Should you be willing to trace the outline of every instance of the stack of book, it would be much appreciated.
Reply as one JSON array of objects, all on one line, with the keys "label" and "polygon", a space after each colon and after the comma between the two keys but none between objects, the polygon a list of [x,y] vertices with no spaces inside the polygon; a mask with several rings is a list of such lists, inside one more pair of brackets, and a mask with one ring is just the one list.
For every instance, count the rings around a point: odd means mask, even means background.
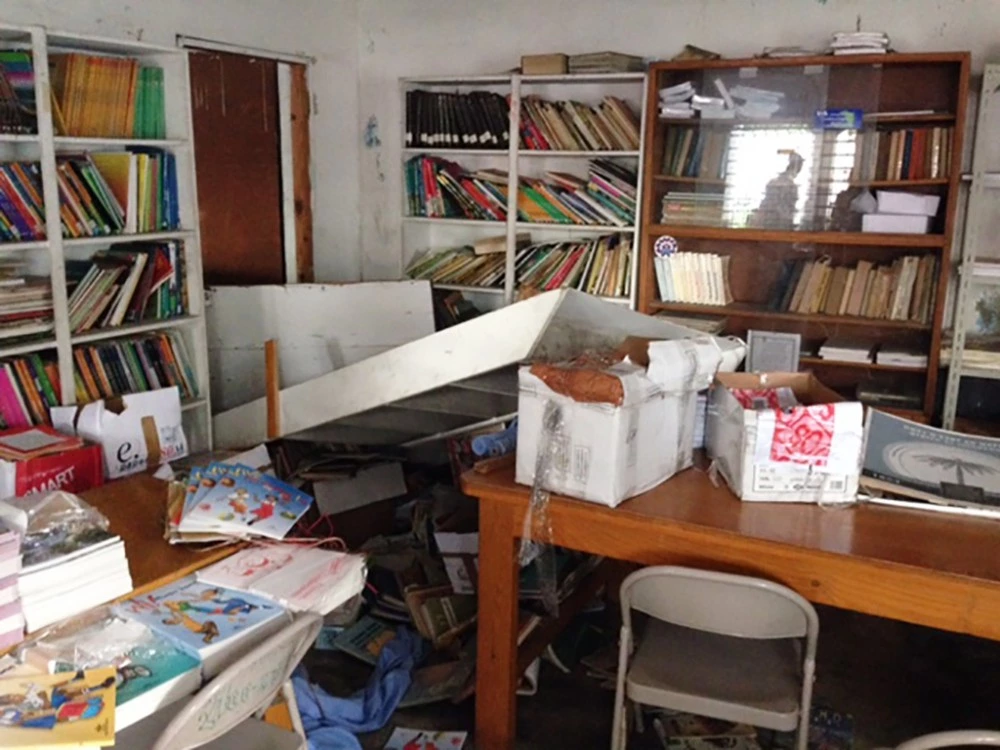
[{"label": "stack of book", "polygon": [[406,92],[406,117],[405,146],[410,147],[480,149],[506,149],[509,143],[509,108],[507,100],[501,95],[487,91],[476,91],[465,93],[448,93],[414,90]]},{"label": "stack of book", "polygon": [[638,117],[626,101],[609,95],[597,106],[571,101],[549,102],[537,96],[525,96],[521,104],[521,132],[522,146],[528,150],[613,151],[635,151],[639,149],[639,139],[640,127]]},{"label": "stack of book", "polygon": [[0,649],[7,649],[17,644],[22,640],[25,624],[20,602],[18,587],[18,576],[21,566],[20,536],[0,521]]},{"label": "stack of book", "polygon": [[[66,527],[35,534],[27,533],[22,544],[23,565],[17,581],[27,630],[31,632],[127,594],[132,587],[124,545],[120,538],[97,526],[79,527]],[[8,499],[1,503],[17,508],[32,495],[26,498]]]},{"label": "stack of book", "polygon": [[600,74],[634,72],[642,72],[645,68],[645,61],[643,57],[609,51],[568,55],[567,66],[570,74]]},{"label": "stack of book", "polygon": [[883,54],[887,53],[890,41],[886,33],[882,32],[875,32],[855,31],[853,32],[838,32],[834,33],[830,46],[834,55]]},{"label": "stack of book", "polygon": [[867,180],[898,181],[947,178],[951,171],[951,145],[954,131],[952,127],[927,127],[906,129],[878,130],[873,133],[857,132],[856,156],[852,180],[856,182]]},{"label": "stack of book", "polygon": [[0,133],[11,134],[31,134],[37,132],[37,123],[35,106],[34,75],[32,59],[29,52],[11,50],[0,51]]},{"label": "stack of book", "polygon": [[53,313],[53,304],[50,278],[41,276],[20,275],[7,278],[0,281],[0,331],[7,329],[6,336],[25,334],[25,327],[45,321],[51,321]]},{"label": "stack of book", "polygon": [[862,259],[855,267],[833,266],[829,259],[785,261],[769,305],[770,310],[798,313],[857,316],[876,319],[906,321],[929,324],[933,316],[937,282],[937,259],[930,255],[899,258],[889,265],[877,265]]},{"label": "stack of book", "polygon": [[57,366],[54,361],[45,361],[37,353],[24,357],[6,360],[0,364],[0,423],[5,429],[50,423],[49,409],[60,404],[60,384]]},{"label": "stack of book", "polygon": [[123,57],[97,56],[72,53],[50,55],[54,123],[59,134],[67,136],[160,139],[165,138],[164,77],[163,70],[157,67],[141,65],[137,60]]},{"label": "stack of book", "polygon": [[609,235],[590,240],[536,244],[520,250],[515,259],[517,284],[519,288],[529,288],[542,291],[564,288],[570,288],[601,296],[612,297],[628,296],[631,286],[631,235]]},{"label": "stack of book", "polygon": [[927,367],[929,359],[926,352],[911,347],[885,346],[880,346],[876,356],[876,364],[918,369]]},{"label": "stack of book", "polygon": [[828,338],[818,350],[818,356],[825,360],[855,363],[871,363],[873,359],[873,349],[875,348],[871,342],[847,337]]},{"label": "stack of book", "polygon": [[695,113],[691,101],[696,93],[695,87],[691,81],[685,81],[659,90],[659,117],[667,119],[688,119],[693,118]]},{"label": "stack of book", "polygon": [[429,250],[416,256],[404,272],[410,278],[427,280],[437,284],[447,284],[502,288],[505,276],[505,253],[477,254],[471,245],[439,251]]},{"label": "stack of book", "polygon": [[519,218],[528,222],[628,227],[634,225],[636,206],[636,173],[609,160],[595,160],[590,163],[588,180],[564,172],[548,171],[545,180],[522,178],[518,198]]},{"label": "stack of book", "polygon": [[154,149],[145,149],[138,153],[90,154],[60,157],[58,164],[62,224],[64,235],[70,237],[98,236],[114,234],[170,230],[179,228],[179,208],[175,159],[172,154]]},{"label": "stack of book", "polygon": [[656,256],[654,260],[658,288],[661,300],[666,302],[707,305],[726,305],[733,301],[728,279],[730,257],[707,253],[680,252],[665,256]]},{"label": "stack of book", "polygon": [[68,303],[71,332],[80,333],[95,327],[110,327],[147,320],[161,320],[184,315],[185,303],[182,243],[169,242],[162,244],[145,244],[123,245],[97,252],[90,261],[67,261],[67,286],[71,291]]},{"label": "stack of book", "polygon": [[46,237],[44,203],[41,193],[41,178],[38,164],[33,162],[9,162],[0,164],[0,239],[7,241],[28,241],[42,239]]},{"label": "stack of book", "polygon": [[[182,399],[192,399],[198,396],[195,378],[182,336],[174,331],[141,337],[119,340],[91,346],[77,346],[73,350],[75,391],[79,404],[115,396],[161,389],[177,386]],[[58,385],[58,377],[53,381]]]},{"label": "stack of book", "polygon": [[409,215],[438,218],[462,218],[478,220],[505,221],[506,217],[507,196],[506,173],[495,170],[483,170],[470,174],[457,164],[441,158],[428,156],[418,156],[406,161],[405,172]]},{"label": "stack of book", "polygon": [[283,539],[314,501],[311,496],[286,483],[250,467],[238,464],[213,463],[206,467],[195,467],[190,473],[184,500],[177,514],[171,519],[170,526],[181,534],[196,534],[203,538],[226,540],[237,538],[262,537],[273,539]]},{"label": "stack of book", "polygon": [[724,222],[724,195],[720,193],[681,191],[668,191],[663,197],[661,203],[661,223],[670,224],[721,226]]},{"label": "stack of book", "polygon": [[728,130],[705,129],[685,126],[670,128],[667,132],[661,169],[663,175],[719,180],[725,178],[730,137]]}]

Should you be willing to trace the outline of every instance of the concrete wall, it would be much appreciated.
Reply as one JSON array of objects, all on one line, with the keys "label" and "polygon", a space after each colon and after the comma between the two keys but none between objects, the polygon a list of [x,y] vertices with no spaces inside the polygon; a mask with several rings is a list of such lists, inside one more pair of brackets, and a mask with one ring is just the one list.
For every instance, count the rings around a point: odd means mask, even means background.
[{"label": "concrete wall", "polygon": [[359,50],[359,123],[380,137],[361,144],[361,236],[364,279],[398,278],[400,271],[400,101],[397,78],[433,74],[472,74],[504,71],[519,64],[520,54],[556,51],[571,53],[608,49],[668,59],[689,42],[733,57],[753,55],[765,46],[796,45],[822,47],[833,31],[854,29],[859,17],[864,30],[886,30],[899,51],[972,50],[975,70],[986,60],[1000,57],[1000,4],[995,0],[617,0],[420,0],[361,0]]},{"label": "concrete wall", "polygon": [[317,62],[310,70],[310,87],[315,96],[316,110],[311,121],[313,174],[315,266],[317,281],[348,281],[360,279],[358,169],[357,66],[357,2],[353,0],[140,0],[3,0],[0,4],[0,21],[12,24],[41,24],[53,29],[111,37],[131,38],[172,46],[178,34],[315,57]]}]

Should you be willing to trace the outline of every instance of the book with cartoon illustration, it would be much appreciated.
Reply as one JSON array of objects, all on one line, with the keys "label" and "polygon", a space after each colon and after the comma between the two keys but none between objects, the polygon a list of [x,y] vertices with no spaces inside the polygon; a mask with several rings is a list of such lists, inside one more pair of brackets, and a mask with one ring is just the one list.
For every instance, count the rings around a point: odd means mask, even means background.
[{"label": "book with cartoon illustration", "polygon": [[98,747],[114,744],[115,722],[116,675],[113,666],[96,669],[48,675],[26,675],[0,679],[0,747],[9,748],[64,747]]},{"label": "book with cartoon illustration", "polygon": [[286,611],[276,603],[248,593],[204,584],[191,577],[117,604],[114,610],[119,616],[140,622],[188,653],[202,661],[205,678],[209,679],[251,647],[282,627],[287,620]]}]

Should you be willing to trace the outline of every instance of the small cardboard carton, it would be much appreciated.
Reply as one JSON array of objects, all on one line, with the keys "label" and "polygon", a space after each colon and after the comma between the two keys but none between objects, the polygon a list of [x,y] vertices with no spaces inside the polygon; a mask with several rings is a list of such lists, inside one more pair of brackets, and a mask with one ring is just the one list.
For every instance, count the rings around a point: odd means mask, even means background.
[{"label": "small cardboard carton", "polygon": [[568,73],[568,56],[561,53],[551,53],[549,54],[523,55],[521,59],[521,74],[526,75],[559,75]]},{"label": "small cardboard carton", "polygon": [[[667,341],[630,338],[615,355],[604,359],[584,356],[568,363],[531,365],[520,368],[516,482],[534,485],[539,451],[548,467],[543,480],[544,489],[612,507],[655,486],[676,473],[692,465],[694,428],[697,392],[706,388],[724,359],[716,339],[705,337]],[[546,425],[546,406],[551,403],[559,413],[555,424]]]},{"label": "small cardboard carton", "polygon": [[28,494],[60,490],[72,493],[80,493],[103,484],[104,477],[101,448],[95,444],[85,444],[84,446],[25,460],[0,460],[0,499],[23,496]]},{"label": "small cardboard carton", "polygon": [[[864,430],[862,404],[847,401],[825,386],[810,373],[719,373],[710,395],[707,431],[707,447],[714,466],[737,496],[746,501],[811,502],[846,502],[855,499],[859,481]],[[783,388],[790,389],[799,405],[783,408],[777,396]]]}]

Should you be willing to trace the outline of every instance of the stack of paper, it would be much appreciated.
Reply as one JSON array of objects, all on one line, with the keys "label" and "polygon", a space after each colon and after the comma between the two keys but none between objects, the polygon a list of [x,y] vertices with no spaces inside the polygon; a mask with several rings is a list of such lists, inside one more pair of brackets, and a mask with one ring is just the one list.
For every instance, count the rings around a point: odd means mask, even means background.
[{"label": "stack of paper", "polygon": [[842,338],[828,338],[819,349],[819,357],[823,359],[837,361],[863,363],[872,363],[873,344],[862,340],[840,337]]},{"label": "stack of paper", "polygon": [[769,119],[780,110],[785,96],[783,92],[764,89],[740,84],[732,88],[729,92],[732,98],[736,103],[736,111],[741,118],[759,120]]},{"label": "stack of paper", "polygon": [[898,366],[902,367],[923,368],[927,367],[928,363],[928,354],[912,348],[888,347],[879,347],[876,357],[877,364]]},{"label": "stack of paper", "polygon": [[23,639],[24,622],[18,593],[17,578],[21,565],[20,536],[0,522],[0,649],[5,649],[15,645]]},{"label": "stack of paper", "polygon": [[869,54],[885,54],[889,47],[889,37],[883,32],[858,32],[838,32],[833,35],[833,39],[830,46],[834,55]]},{"label": "stack of paper", "polygon": [[363,591],[366,578],[366,565],[364,556],[287,544],[269,544],[251,547],[199,571],[196,578],[204,584],[245,591],[273,600],[295,612],[311,611],[324,616]]},{"label": "stack of paper", "polygon": [[645,70],[645,61],[642,57],[609,51],[570,55],[567,62],[569,74],[588,74],[638,72]]},{"label": "stack of paper", "polygon": [[695,89],[690,80],[659,90],[660,105],[659,112],[661,118],[676,118],[687,119],[695,116],[691,101],[695,94]]}]

